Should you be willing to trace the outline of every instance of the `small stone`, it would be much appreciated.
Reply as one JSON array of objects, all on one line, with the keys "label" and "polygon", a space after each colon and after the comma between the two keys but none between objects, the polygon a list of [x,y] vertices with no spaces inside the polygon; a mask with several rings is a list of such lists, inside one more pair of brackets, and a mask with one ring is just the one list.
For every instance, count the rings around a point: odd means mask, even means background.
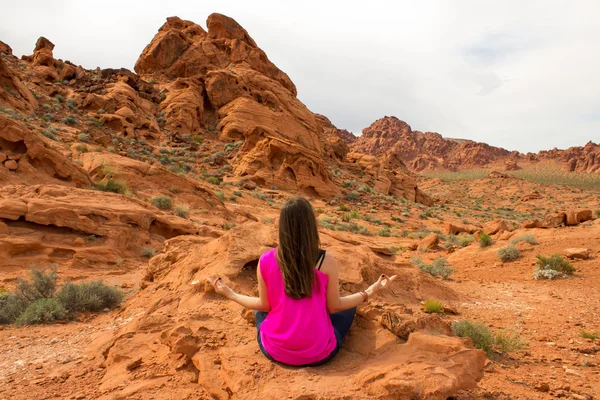
[{"label": "small stone", "polygon": [[549,385],[546,383],[540,383],[533,388],[536,390],[542,392],[548,392],[550,389]]},{"label": "small stone", "polygon": [[5,167],[10,170],[16,170],[18,167],[18,165],[16,161],[14,160],[9,160],[4,163],[4,165]]},{"label": "small stone", "polygon": [[127,371],[131,371],[141,366],[142,362],[142,358],[138,358],[133,361],[129,363],[126,367]]},{"label": "small stone", "polygon": [[576,370],[570,369],[566,368],[568,369],[565,369],[565,372],[567,375],[578,376],[578,377],[581,376]]}]

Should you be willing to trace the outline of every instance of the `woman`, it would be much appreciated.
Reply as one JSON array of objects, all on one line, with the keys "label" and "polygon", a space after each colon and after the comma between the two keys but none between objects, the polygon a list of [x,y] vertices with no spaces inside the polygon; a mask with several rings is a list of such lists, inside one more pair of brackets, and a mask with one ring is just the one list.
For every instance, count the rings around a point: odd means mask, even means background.
[{"label": "woman", "polygon": [[398,277],[381,275],[378,281],[364,291],[343,297],[339,296],[339,274],[337,262],[331,254],[319,249],[319,238],[316,218],[311,204],[300,196],[287,201],[281,210],[279,222],[279,247],[261,255],[257,269],[259,297],[240,295],[224,284],[220,278],[211,280],[216,292],[247,308],[255,310],[258,343],[262,352],[268,359],[289,365],[304,366],[320,365],[332,359],[337,353],[352,323],[358,304],[362,303]]}]

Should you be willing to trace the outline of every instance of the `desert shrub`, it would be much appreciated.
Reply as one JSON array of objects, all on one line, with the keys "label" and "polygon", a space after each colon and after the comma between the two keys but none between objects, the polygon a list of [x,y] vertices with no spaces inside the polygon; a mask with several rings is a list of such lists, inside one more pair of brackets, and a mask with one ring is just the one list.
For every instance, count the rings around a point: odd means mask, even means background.
[{"label": "desert shrub", "polygon": [[581,333],[581,337],[585,339],[590,339],[594,340],[600,338],[600,334],[596,333],[586,332],[588,331],[582,331]]},{"label": "desert shrub", "polygon": [[25,309],[28,304],[23,298],[14,293],[4,292],[0,294],[0,325],[13,323]]},{"label": "desert shrub", "polygon": [[88,134],[82,133],[78,135],[78,140],[85,143],[89,142],[90,138],[90,136]]},{"label": "desert shrub", "polygon": [[108,286],[99,281],[79,284],[74,284],[70,282],[66,283],[57,294],[56,299],[63,305],[65,309],[71,312],[79,311],[96,312],[113,308],[120,304],[123,298],[123,293],[116,288]]},{"label": "desert shrub", "polygon": [[87,146],[85,145],[78,145],[77,144],[76,149],[79,153],[87,153],[89,150]]},{"label": "desert shrub", "polygon": [[88,125],[99,127],[103,126],[105,121],[104,118],[89,118],[88,121]]},{"label": "desert shrub", "polygon": [[158,195],[151,199],[150,203],[156,207],[162,210],[169,210],[172,208],[173,204],[172,205],[172,200],[169,196],[163,195]]},{"label": "desert shrub", "polygon": [[175,215],[180,217],[183,218],[188,218],[189,216],[189,206],[187,205],[177,205],[173,211]]},{"label": "desert shrub", "polygon": [[145,247],[141,249],[141,256],[146,257],[144,258],[149,258],[153,257],[156,253],[156,250],[150,247]]},{"label": "desert shrub", "polygon": [[501,330],[494,335],[494,350],[501,354],[505,354],[521,350],[525,344],[521,340],[519,335],[516,331]]},{"label": "desert shrub", "polygon": [[513,245],[509,245],[508,247],[502,248],[497,251],[497,257],[503,262],[507,262],[516,260],[520,258],[520,254],[519,250],[514,247]]},{"label": "desert shrub", "polygon": [[530,234],[525,234],[511,240],[511,244],[515,245],[520,242],[525,242],[533,245],[537,245],[538,243],[534,235]]},{"label": "desert shrub", "polygon": [[487,327],[481,324],[472,322],[465,320],[461,321],[456,321],[452,322],[451,327],[455,334],[460,337],[468,337],[476,348],[483,350],[490,355],[494,341],[492,333]]},{"label": "desert shrub", "polygon": [[359,200],[360,196],[359,195],[356,191],[354,191],[347,193],[344,197],[344,199],[348,200],[355,201]]},{"label": "desert shrub", "polygon": [[482,324],[472,322],[465,320],[452,322],[451,327],[454,333],[460,337],[469,337],[474,346],[479,349],[484,350],[489,356],[495,353],[506,354],[511,352],[518,351],[524,347],[525,343],[522,342],[518,333],[513,331],[502,330],[494,335],[487,327]]},{"label": "desert shrub", "polygon": [[390,237],[392,234],[391,230],[387,227],[385,227],[383,228],[378,230],[375,234],[378,236],[386,237]]},{"label": "desert shrub", "polygon": [[575,272],[575,268],[559,254],[553,254],[552,256],[548,257],[540,255],[536,256],[538,268],[534,272],[534,279],[538,280],[543,279],[555,279],[563,277],[573,274]]},{"label": "desert shrub", "polygon": [[471,244],[474,240],[474,239],[473,235],[469,234],[462,234],[460,235],[450,235],[449,234],[448,239],[444,245],[446,247],[456,246],[457,247],[465,247]]},{"label": "desert shrub", "polygon": [[51,298],[41,298],[28,305],[21,315],[17,318],[15,322],[17,326],[23,325],[46,324],[59,320],[67,320],[71,317],[68,311],[57,299]]},{"label": "desert shrub", "polygon": [[56,283],[58,279],[58,276],[56,272],[56,265],[51,265],[48,272],[44,269],[38,269],[32,268],[30,271],[31,282],[25,280],[19,277],[17,281],[16,294],[27,302],[30,303],[42,298],[49,298],[53,297],[56,291]]},{"label": "desert shrub", "polygon": [[347,206],[342,204],[338,207],[338,211],[346,212],[350,211],[350,208]]},{"label": "desert shrub", "polygon": [[225,197],[223,192],[218,190],[214,192],[215,196],[221,200],[222,201],[224,201]]},{"label": "desert shrub", "polygon": [[250,193],[252,197],[254,197],[261,200],[266,200],[267,196],[263,193],[260,192],[256,190]]},{"label": "desert shrub", "polygon": [[419,258],[413,258],[411,261],[412,264],[418,267],[425,272],[433,276],[440,276],[444,278],[444,279],[448,279],[450,275],[455,271],[450,267],[446,259],[441,257],[432,262],[431,264],[426,264]]},{"label": "desert shrub", "polygon": [[488,234],[481,232],[479,235],[479,241],[478,239],[479,245],[482,249],[483,248],[489,247],[493,242],[492,237]]},{"label": "desert shrub", "polygon": [[224,223],[223,225],[223,229],[227,231],[230,230],[236,226],[236,224],[234,223]]},{"label": "desert shrub", "polygon": [[42,133],[42,135],[52,140],[57,141],[58,141],[54,133],[48,130],[44,130]]},{"label": "desert shrub", "polygon": [[274,219],[272,218],[264,217],[263,219],[262,217],[262,222],[268,224],[273,223]]},{"label": "desert shrub", "polygon": [[424,309],[426,313],[442,313],[444,308],[442,303],[438,300],[432,299],[428,299],[430,300],[426,300],[423,304]]},{"label": "desert shrub", "polygon": [[110,177],[93,185],[95,189],[101,191],[114,193],[121,194],[126,194],[128,189],[126,183],[122,181],[114,179]]},{"label": "desert shrub", "polygon": [[233,194],[238,197],[242,197],[242,193],[243,192],[239,191],[235,190],[237,191],[233,191]]},{"label": "desert shrub", "polygon": [[[61,122],[68,125],[74,125],[78,123],[77,119],[72,115],[68,115],[68,116],[62,119]],[[70,98],[69,100],[71,100]],[[69,104],[68,102],[67,104]]]},{"label": "desert shrub", "polygon": [[207,182],[214,185],[218,185],[220,184],[220,180],[216,177],[212,176],[206,179]]}]

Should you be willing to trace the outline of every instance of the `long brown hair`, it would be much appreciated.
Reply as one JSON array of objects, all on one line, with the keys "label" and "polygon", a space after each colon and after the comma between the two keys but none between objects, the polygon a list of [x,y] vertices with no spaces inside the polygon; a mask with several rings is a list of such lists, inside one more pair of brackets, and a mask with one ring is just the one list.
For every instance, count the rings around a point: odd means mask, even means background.
[{"label": "long brown hair", "polygon": [[277,261],[282,272],[284,283],[285,293],[295,299],[310,297],[316,277],[314,269],[318,256],[320,243],[316,218],[311,204],[304,197],[295,197],[288,200],[281,209],[279,224],[279,244],[277,252]]}]

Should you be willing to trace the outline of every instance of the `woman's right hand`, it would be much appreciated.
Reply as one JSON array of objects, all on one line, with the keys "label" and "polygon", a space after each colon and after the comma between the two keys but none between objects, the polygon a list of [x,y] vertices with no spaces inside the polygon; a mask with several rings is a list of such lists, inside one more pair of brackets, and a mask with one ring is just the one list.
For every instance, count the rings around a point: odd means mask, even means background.
[{"label": "woman's right hand", "polygon": [[377,281],[369,287],[366,291],[369,296],[370,297],[389,285],[398,278],[397,274],[390,277],[385,276],[387,275],[382,274]]},{"label": "woman's right hand", "polygon": [[233,290],[222,281],[221,277],[212,277],[208,279],[214,288],[216,293],[217,293],[224,296],[225,297],[230,299],[235,293]]}]

